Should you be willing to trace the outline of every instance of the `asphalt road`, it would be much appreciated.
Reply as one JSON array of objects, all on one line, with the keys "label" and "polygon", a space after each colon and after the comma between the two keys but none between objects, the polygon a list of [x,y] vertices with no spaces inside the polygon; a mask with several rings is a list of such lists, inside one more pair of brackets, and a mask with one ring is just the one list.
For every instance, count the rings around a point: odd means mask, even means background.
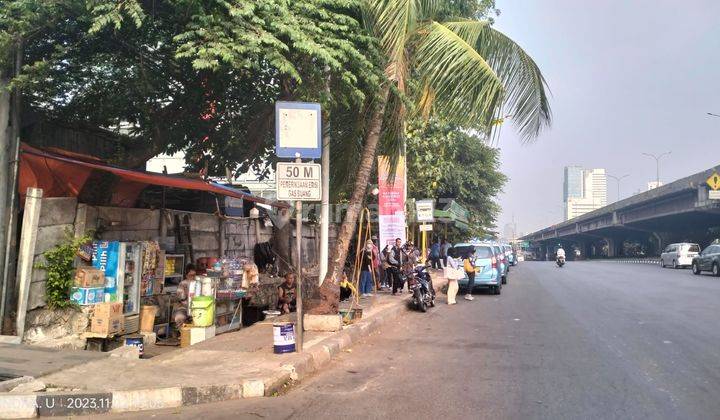
[{"label": "asphalt road", "polygon": [[[151,413],[155,418],[192,419],[248,418],[349,419],[369,418],[422,419],[428,418],[557,419],[720,419],[720,278],[693,275],[687,270],[662,269],[657,266],[593,262],[570,262],[562,269],[545,262],[526,262],[513,269],[500,297],[480,293],[472,303],[461,300],[453,308],[443,304],[425,314],[412,312],[333,361],[327,370],[306,380],[281,397],[233,401]],[[136,413],[115,418],[138,418]]]}]

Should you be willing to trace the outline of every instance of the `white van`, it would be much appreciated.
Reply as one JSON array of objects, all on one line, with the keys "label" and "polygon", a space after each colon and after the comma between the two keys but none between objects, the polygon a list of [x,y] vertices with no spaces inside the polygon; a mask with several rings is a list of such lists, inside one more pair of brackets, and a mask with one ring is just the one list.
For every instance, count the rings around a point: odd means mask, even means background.
[{"label": "white van", "polygon": [[700,251],[700,247],[698,244],[690,243],[675,243],[667,246],[661,255],[661,266],[665,267],[669,266],[675,268],[686,266],[691,266],[693,257],[697,256]]}]

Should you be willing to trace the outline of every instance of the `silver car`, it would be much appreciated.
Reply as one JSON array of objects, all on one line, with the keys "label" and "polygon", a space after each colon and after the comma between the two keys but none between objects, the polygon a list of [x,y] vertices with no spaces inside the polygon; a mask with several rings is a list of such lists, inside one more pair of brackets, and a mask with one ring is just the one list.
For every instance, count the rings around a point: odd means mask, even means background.
[{"label": "silver car", "polygon": [[662,267],[667,267],[669,266],[673,268],[685,267],[689,267],[692,263],[693,258],[700,252],[700,247],[698,244],[690,243],[674,243],[667,246],[661,254],[660,261]]}]

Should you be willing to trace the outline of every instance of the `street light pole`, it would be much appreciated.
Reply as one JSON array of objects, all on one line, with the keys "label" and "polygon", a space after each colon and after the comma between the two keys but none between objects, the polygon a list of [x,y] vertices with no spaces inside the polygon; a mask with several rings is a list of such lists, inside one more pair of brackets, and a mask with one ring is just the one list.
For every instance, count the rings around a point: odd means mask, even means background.
[{"label": "street light pole", "polygon": [[660,180],[659,171],[660,171],[659,167],[660,159],[663,157],[671,154],[671,151],[669,151],[658,155],[647,153],[642,153],[642,155],[650,157],[656,160],[656,188],[660,186],[659,184]]},{"label": "street light pole", "polygon": [[615,201],[620,201],[621,196],[620,195],[620,184],[621,180],[629,176],[629,174],[626,174],[619,177],[606,173],[606,176],[614,179],[617,183],[617,200]]}]

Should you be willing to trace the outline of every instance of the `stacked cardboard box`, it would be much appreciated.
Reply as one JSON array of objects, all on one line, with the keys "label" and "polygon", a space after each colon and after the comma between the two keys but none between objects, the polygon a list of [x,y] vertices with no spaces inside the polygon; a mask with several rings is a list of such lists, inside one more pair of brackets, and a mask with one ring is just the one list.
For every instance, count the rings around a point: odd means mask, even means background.
[{"label": "stacked cardboard box", "polygon": [[71,300],[80,305],[93,305],[104,301],[104,289],[105,277],[103,271],[90,267],[81,267],[76,270],[74,282],[74,286],[71,291]]},{"label": "stacked cardboard box", "polygon": [[121,302],[111,302],[109,303],[103,303],[95,305],[93,316],[91,322],[91,332],[100,334],[109,335],[118,334],[124,330],[124,325],[123,306]]}]

